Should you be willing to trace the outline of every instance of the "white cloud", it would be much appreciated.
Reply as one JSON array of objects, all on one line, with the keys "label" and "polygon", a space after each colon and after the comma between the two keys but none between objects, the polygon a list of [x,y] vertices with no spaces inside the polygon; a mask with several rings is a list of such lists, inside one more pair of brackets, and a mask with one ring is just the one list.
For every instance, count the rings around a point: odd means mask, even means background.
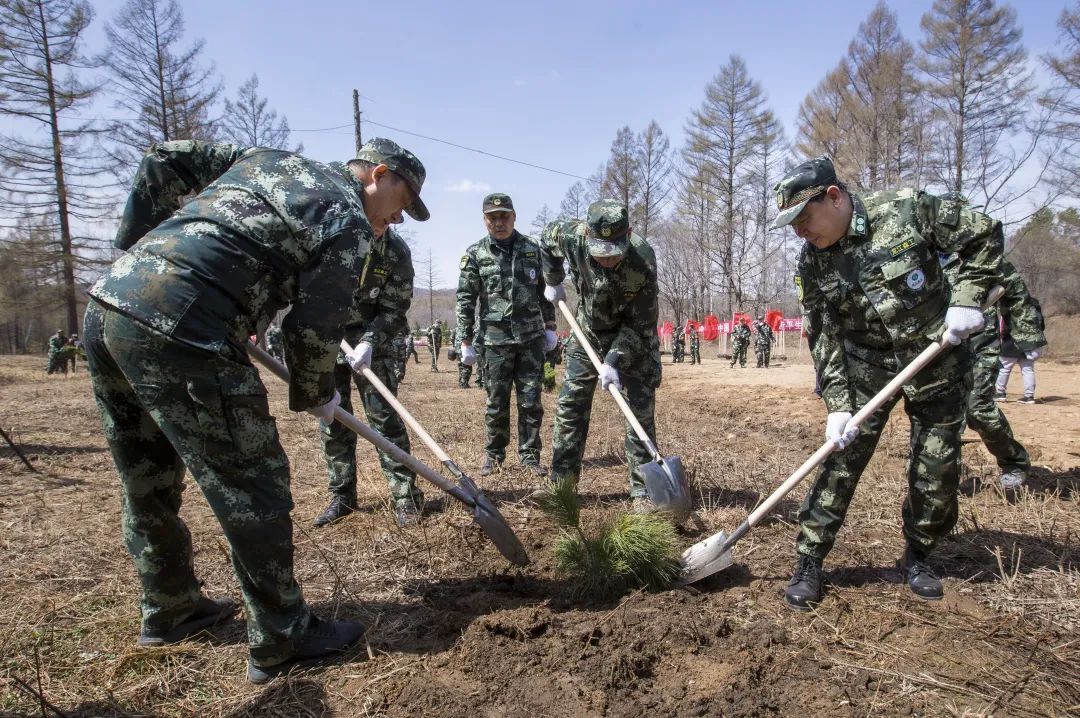
[{"label": "white cloud", "polygon": [[487,194],[491,191],[491,186],[483,182],[477,182],[468,179],[464,179],[459,181],[448,184],[445,188],[447,192]]},{"label": "white cloud", "polygon": [[527,85],[527,81],[521,78],[512,80],[512,86],[517,87],[523,87]]}]

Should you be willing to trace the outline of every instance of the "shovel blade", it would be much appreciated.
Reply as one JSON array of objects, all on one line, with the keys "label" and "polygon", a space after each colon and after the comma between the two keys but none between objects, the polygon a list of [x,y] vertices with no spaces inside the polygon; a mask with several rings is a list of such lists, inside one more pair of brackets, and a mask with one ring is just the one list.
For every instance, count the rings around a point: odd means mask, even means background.
[{"label": "shovel blade", "polygon": [[656,460],[643,464],[639,468],[643,477],[649,498],[659,510],[670,514],[677,524],[684,522],[690,515],[692,505],[689,487],[680,457],[671,456],[662,459],[662,463]]},{"label": "shovel blade", "polygon": [[720,532],[688,548],[682,555],[682,570],[678,583],[682,586],[696,582],[725,569],[731,566],[733,562],[730,546],[725,549],[728,539],[724,532]]},{"label": "shovel blade", "polygon": [[507,560],[516,566],[526,566],[529,562],[528,554],[517,536],[496,507],[483,493],[471,478],[463,474],[458,481],[458,486],[471,502],[473,520]]}]

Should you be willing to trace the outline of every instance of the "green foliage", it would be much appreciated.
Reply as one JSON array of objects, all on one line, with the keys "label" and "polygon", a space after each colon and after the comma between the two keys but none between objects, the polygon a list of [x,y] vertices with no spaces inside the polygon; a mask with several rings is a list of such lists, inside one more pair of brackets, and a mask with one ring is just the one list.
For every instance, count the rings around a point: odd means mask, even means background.
[{"label": "green foliage", "polygon": [[556,375],[554,366],[550,363],[545,363],[544,368],[542,385],[545,392],[550,392],[554,390],[556,385]]},{"label": "green foliage", "polygon": [[562,528],[555,544],[555,565],[557,572],[574,580],[583,595],[603,596],[642,586],[654,590],[663,590],[671,587],[680,573],[680,555],[677,533],[673,524],[660,514],[618,514],[603,526],[595,537],[587,536],[580,526],[580,505],[574,481],[561,481],[537,499],[540,508]]}]

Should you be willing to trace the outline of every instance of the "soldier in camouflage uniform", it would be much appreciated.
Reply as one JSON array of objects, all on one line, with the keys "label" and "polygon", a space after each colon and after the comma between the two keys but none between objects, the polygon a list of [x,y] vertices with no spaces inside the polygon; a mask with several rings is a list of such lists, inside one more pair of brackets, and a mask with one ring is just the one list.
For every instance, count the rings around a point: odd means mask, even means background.
[{"label": "soldier in camouflage uniform", "polygon": [[684,338],[682,330],[678,327],[673,331],[672,346],[672,363],[682,363],[684,360]]},{"label": "soldier in camouflage uniform", "polygon": [[442,330],[438,319],[427,329],[428,348],[431,360],[431,372],[439,372],[437,364],[441,348],[442,340]]},{"label": "soldier in camouflage uniform", "polygon": [[[798,563],[784,599],[794,610],[806,610],[822,596],[822,562],[833,545],[857,483],[871,457],[897,397],[888,402],[859,427],[849,425],[853,414],[933,341],[943,337],[955,346],[901,389],[911,424],[908,494],[902,512],[907,549],[902,563],[909,588],[920,597],[938,600],[943,594],[942,584],[927,564],[927,555],[956,522],[961,430],[965,411],[965,377],[971,357],[962,340],[983,326],[982,304],[999,273],[1003,241],[1001,222],[931,195],[910,190],[876,192],[865,197],[850,193],[837,179],[831,161],[824,156],[795,167],[775,188],[780,211],[773,228],[793,223],[796,234],[805,240],[798,264],[804,322],[813,338],[813,359],[822,376],[822,396],[828,411],[826,436],[840,447],[825,460],[799,512]],[[950,293],[938,260],[938,252],[957,253],[962,261]]]},{"label": "soldier in camouflage uniform", "polygon": [[[564,261],[568,261],[572,280],[579,296],[576,317],[590,343],[604,361],[599,375],[583,348],[574,339],[567,350],[565,373],[556,408],[551,478],[553,482],[578,481],[589,428],[592,404],[598,378],[604,392],[612,384],[621,389],[634,414],[650,438],[654,438],[655,393],[661,382],[660,346],[656,330],[658,318],[658,291],[655,255],[649,243],[631,231],[626,207],[615,200],[605,199],[590,204],[586,221],[576,220],[551,222],[543,232],[545,296],[552,301],[563,300]],[[651,508],[639,466],[653,458],[628,423],[624,441],[629,472],[630,495],[638,512]]]},{"label": "soldier in camouflage uniform", "polygon": [[405,362],[411,354],[415,364],[419,364],[418,352],[416,352],[414,338],[411,332],[405,334]]},{"label": "soldier in camouflage uniform", "polygon": [[67,374],[67,357],[64,350],[67,345],[68,341],[67,337],[62,330],[58,329],[56,333],[50,337],[48,346],[47,367],[47,374],[62,373]]},{"label": "soldier in camouflage uniform", "polygon": [[691,328],[690,333],[690,346],[691,364],[701,364],[702,362],[700,351],[700,330],[697,328]]},{"label": "soldier in camouflage uniform", "polygon": [[745,368],[746,364],[747,352],[751,336],[751,332],[745,318],[741,318],[735,327],[732,333],[732,357],[731,366],[733,369],[738,362],[741,368]]},{"label": "soldier in camouflage uniform", "polygon": [[430,216],[418,195],[426,172],[418,159],[392,142],[376,138],[363,147],[363,159],[325,165],[285,151],[192,141],[165,142],[152,147],[136,173],[115,243],[126,252],[91,289],[83,333],[94,394],[121,483],[124,537],[142,585],[140,646],[173,643],[237,611],[234,600],[203,597],[194,570],[190,533],[179,515],[186,465],[223,528],[244,600],[250,653],[248,679],[263,682],[299,664],[346,648],[360,639],[365,628],[359,623],[314,617],[294,577],[289,461],[281,445],[262,382],[244,347],[250,336],[262,333],[278,311],[292,305],[283,323],[284,348],[292,374],[288,406],[328,420],[340,400],[334,388],[334,361],[371,242],[405,211],[420,221]]},{"label": "soldier in camouflage uniform", "polygon": [[265,335],[265,342],[268,353],[280,362],[284,362],[284,348],[281,329],[277,324],[271,324],[267,329]]},{"label": "soldier in camouflage uniform", "polygon": [[516,393],[518,413],[518,453],[522,464],[541,477],[547,472],[540,465],[541,440],[540,428],[543,417],[541,397],[544,352],[551,349],[557,340],[553,306],[543,298],[540,248],[533,240],[514,229],[515,214],[511,198],[507,194],[495,193],[485,197],[482,207],[487,236],[467,249],[461,260],[456,302],[457,321],[461,337],[462,361],[466,364],[474,364],[478,357],[473,343],[475,323],[478,319],[487,362],[485,384],[488,396],[486,416],[487,444],[480,474],[487,475],[503,462],[510,435],[510,396],[512,386]]},{"label": "soldier in camouflage uniform", "polygon": [[[999,359],[1001,340],[999,333],[999,322],[1004,323],[1006,330],[1029,351],[1040,352],[1046,345],[1042,316],[1036,300],[1030,295],[1024,282],[1015,266],[1004,258],[1000,265],[1001,275],[997,282],[1006,290],[999,301],[984,312],[986,326],[970,336],[968,343],[974,356],[972,368],[967,379],[970,389],[967,396],[966,420],[968,425],[977,432],[988,450],[994,456],[1001,471],[1000,484],[1005,491],[1017,490],[1025,483],[1031,462],[1027,451],[1014,437],[1008,420],[994,401],[995,383],[1001,365]],[[941,258],[949,285],[955,283],[960,267],[956,255],[946,255]]]},{"label": "soldier in camouflage uniform", "polygon": [[[408,454],[411,450],[409,438],[401,418],[380,393],[359,372],[368,367],[395,396],[398,387],[397,370],[401,363],[393,349],[392,338],[407,326],[406,315],[412,300],[414,271],[408,246],[396,232],[388,228],[370,247],[364,267],[358,277],[350,316],[345,328],[345,339],[355,349],[349,355],[339,352],[335,370],[336,387],[341,399],[341,407],[352,413],[350,384],[355,381],[369,425]],[[357,493],[356,434],[337,421],[321,424],[322,448],[328,471],[331,500],[328,506],[314,521],[314,526],[321,527],[336,522],[356,510]],[[401,526],[411,525],[419,519],[424,501],[423,493],[417,488],[415,473],[385,452],[378,451],[379,462],[388,484],[397,522]]]},{"label": "soldier in camouflage uniform", "polygon": [[771,347],[774,340],[774,335],[772,329],[766,321],[764,316],[759,316],[753,325],[755,346],[755,353],[757,362],[756,368],[768,368],[771,354]]}]

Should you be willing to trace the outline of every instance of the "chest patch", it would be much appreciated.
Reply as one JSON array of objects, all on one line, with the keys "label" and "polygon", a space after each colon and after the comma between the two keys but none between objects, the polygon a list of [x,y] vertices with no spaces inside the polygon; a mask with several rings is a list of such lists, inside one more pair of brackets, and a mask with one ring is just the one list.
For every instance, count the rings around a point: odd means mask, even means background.
[{"label": "chest patch", "polygon": [[916,245],[916,239],[910,238],[891,247],[889,249],[890,256],[894,258],[911,249]]},{"label": "chest patch", "polygon": [[925,273],[919,268],[913,270],[906,275],[905,281],[909,289],[917,291],[925,285],[926,280]]},{"label": "chest patch", "polygon": [[374,287],[376,288],[371,289],[369,293],[370,298],[374,299],[378,297],[380,293],[380,288],[378,287]]},{"label": "chest patch", "polygon": [[528,272],[531,281],[535,281],[537,276],[537,272],[535,268],[530,268]]}]

